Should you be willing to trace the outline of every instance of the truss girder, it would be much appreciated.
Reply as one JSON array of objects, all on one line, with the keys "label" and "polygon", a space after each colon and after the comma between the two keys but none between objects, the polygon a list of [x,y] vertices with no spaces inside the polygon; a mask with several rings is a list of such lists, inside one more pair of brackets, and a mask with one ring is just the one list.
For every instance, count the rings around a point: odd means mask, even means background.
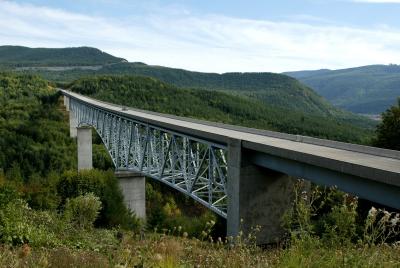
[{"label": "truss girder", "polygon": [[96,129],[111,157],[116,169],[121,170],[130,170],[135,171],[162,182],[193,198],[226,219],[227,213],[227,153],[226,146],[213,143],[183,134],[178,133],[129,118],[85,103],[75,99],[70,98],[70,110],[77,119],[79,125],[90,125]]}]

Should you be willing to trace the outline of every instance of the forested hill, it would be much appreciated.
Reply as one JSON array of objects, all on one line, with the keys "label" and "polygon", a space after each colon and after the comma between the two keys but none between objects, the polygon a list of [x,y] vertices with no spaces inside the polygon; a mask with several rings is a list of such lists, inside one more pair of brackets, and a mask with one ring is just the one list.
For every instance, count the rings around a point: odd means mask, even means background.
[{"label": "forested hill", "polygon": [[125,61],[124,59],[115,57],[100,50],[95,48],[87,47],[59,48],[32,48],[20,46],[0,46],[0,65],[10,67],[20,67],[43,66],[78,66],[101,65]]},{"label": "forested hill", "polygon": [[273,105],[279,108],[285,108],[321,116],[329,116],[333,115],[343,119],[364,124],[369,124],[366,120],[343,111],[335,107],[308,87],[296,80],[288,76],[279,74],[269,73],[227,73],[223,74],[195,72],[179,69],[157,66],[147,65],[143,63],[120,63],[106,66],[98,70],[71,70],[59,71],[37,70],[35,72],[52,81],[61,82],[70,82],[81,77],[96,75],[142,75],[156,78],[164,82],[172,84],[179,87],[225,91],[226,92],[235,95],[240,95],[249,98],[257,99],[268,105]]},{"label": "forested hill", "polygon": [[216,91],[183,89],[162,82],[153,78],[138,76],[100,76],[98,77],[82,78],[70,84],[69,89],[98,99],[114,103],[142,109],[188,117],[244,126],[312,136],[336,140],[363,143],[367,141],[373,134],[370,130],[363,129],[339,120],[332,116],[319,116],[302,113],[269,105],[257,100]]},{"label": "forested hill", "polygon": [[395,65],[373,65],[347,69],[335,70],[322,70],[310,71],[288,72],[286,74],[298,79],[315,90],[318,93],[323,96],[337,106],[356,113],[375,114],[379,114],[387,109],[391,106],[396,103],[396,99],[400,96],[400,65]]},{"label": "forested hill", "polygon": [[[336,108],[325,99],[317,94],[313,90],[291,77],[282,74],[268,73],[227,73],[221,74],[196,72],[180,69],[149,65],[138,62],[131,63],[104,53],[94,48],[44,49],[48,53],[52,51],[64,51],[61,57],[52,57],[46,56],[42,61],[27,57],[17,51],[24,48],[30,51],[38,51],[42,50],[17,47],[5,47],[9,49],[6,57],[10,57],[14,63],[21,65],[29,59],[33,65],[43,65],[47,62],[49,66],[61,61],[66,66],[95,64],[101,62],[98,53],[112,57],[104,62],[115,62],[111,64],[105,64],[92,68],[61,68],[57,69],[47,68],[23,69],[24,72],[39,74],[50,81],[67,83],[84,76],[101,75],[142,75],[156,78],[164,82],[172,84],[178,87],[222,91],[235,95],[258,100],[271,107],[282,108],[304,113],[321,116],[334,116],[342,120],[364,126],[372,126],[373,124],[365,118],[360,117]],[[65,51],[70,52],[74,55],[69,55]],[[10,50],[12,48],[17,50]]]},{"label": "forested hill", "polygon": [[106,66],[99,71],[100,73],[127,74],[132,74],[143,75],[157,78],[165,82],[173,84],[179,87],[203,89],[229,91],[229,93],[238,94],[258,99],[269,105],[274,105],[291,109],[299,110],[310,113],[316,113],[322,115],[336,113],[336,110],[325,100],[316,94],[309,88],[300,83],[295,79],[284,75],[272,73],[226,73],[222,74],[210,73],[193,72],[185,70],[158,66],[153,66],[140,63],[124,63],[114,66]]}]

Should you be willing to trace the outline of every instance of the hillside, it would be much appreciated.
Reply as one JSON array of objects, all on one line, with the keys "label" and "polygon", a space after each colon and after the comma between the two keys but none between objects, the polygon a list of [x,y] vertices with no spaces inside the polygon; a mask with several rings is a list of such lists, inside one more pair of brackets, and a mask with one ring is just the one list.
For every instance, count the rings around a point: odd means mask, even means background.
[{"label": "hillside", "polygon": [[179,69],[148,65],[141,63],[121,63],[101,67],[99,70],[68,70],[60,71],[38,70],[33,72],[39,74],[48,79],[56,82],[67,83],[79,78],[95,75],[142,75],[156,78],[179,87],[223,91],[231,94],[259,100],[268,105],[320,116],[335,116],[341,120],[345,120],[363,126],[373,126],[370,120],[339,109],[335,107],[308,87],[293,78],[283,75],[271,73],[227,73],[223,74],[195,72]]},{"label": "hillside", "polygon": [[327,99],[335,105],[339,107],[356,113],[373,114],[380,114],[392,105],[396,103],[396,99],[400,96],[400,65],[373,65],[354,68],[338,70],[327,70],[288,72],[286,74],[298,79],[305,84],[311,87],[318,93]]},{"label": "hillside", "polygon": [[319,116],[302,113],[266,104],[258,100],[236,96],[222,92],[215,91],[182,89],[162,82],[153,78],[137,76],[101,76],[97,77],[82,78],[69,85],[70,90],[102,100],[133,107],[159,112],[231,124],[235,124],[244,126],[312,136],[336,140],[358,142],[365,142],[372,134],[371,130],[360,128],[339,120],[332,116]]},{"label": "hillside", "polygon": [[100,50],[95,48],[87,47],[61,48],[32,48],[20,46],[0,46],[0,65],[4,66],[13,67],[51,66],[77,66],[100,65],[115,63],[125,61],[124,59],[115,57]]},{"label": "hillside", "polygon": [[[38,74],[53,82],[68,83],[85,76],[102,75],[142,75],[156,78],[162,81],[179,87],[197,89],[221,91],[234,95],[258,100],[272,108],[272,106],[281,109],[290,110],[317,116],[335,117],[341,121],[352,123],[362,127],[374,127],[374,123],[367,119],[336,108],[325,99],[317,94],[311,89],[295,79],[285,75],[272,73],[227,73],[221,74],[196,72],[180,69],[149,65],[139,62],[130,63],[102,52],[93,48],[40,49],[34,49],[18,47],[2,47],[7,53],[3,53],[3,57],[16,66],[27,66],[26,64],[37,67],[13,68],[19,71],[32,74]],[[26,54],[18,52],[22,50],[37,56],[29,58]],[[54,57],[58,52],[62,57]],[[41,55],[44,57],[39,59],[37,55]],[[99,60],[106,56],[103,62]],[[115,62],[111,64],[106,63]]]}]

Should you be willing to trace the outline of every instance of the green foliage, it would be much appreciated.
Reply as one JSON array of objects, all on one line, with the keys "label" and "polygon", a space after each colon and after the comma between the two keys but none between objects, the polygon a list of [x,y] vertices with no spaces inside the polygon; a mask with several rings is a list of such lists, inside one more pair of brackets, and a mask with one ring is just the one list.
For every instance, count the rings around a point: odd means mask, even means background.
[{"label": "green foliage", "polygon": [[31,76],[0,73],[0,169],[3,169],[8,179],[25,183],[32,174],[36,174],[45,177],[52,171],[60,171],[75,167],[76,157],[74,153],[76,147],[68,135],[68,127],[65,120],[65,116],[59,108],[59,95],[54,89],[50,88],[47,82],[36,76]]},{"label": "green foliage", "polygon": [[377,127],[377,138],[375,142],[376,147],[377,146],[394,150],[400,150],[400,97],[398,100],[398,104],[393,106],[386,111],[382,115],[382,121]]},{"label": "green foliage", "polygon": [[177,192],[176,192],[169,187],[156,182],[151,181],[146,183],[146,197],[147,219],[147,228],[150,230],[156,230],[160,232],[171,234],[181,234],[185,233],[192,237],[200,237],[206,223],[210,221],[216,221],[217,217],[211,212],[209,210],[192,199]]},{"label": "green foliage", "polygon": [[394,104],[397,98],[400,94],[399,86],[400,80],[400,66],[392,64],[390,65],[375,65],[339,70],[322,70],[303,72],[304,71],[285,73],[298,79],[312,88],[335,105],[353,112],[369,114],[380,114]]},{"label": "green foliage", "polygon": [[64,211],[64,215],[67,221],[74,223],[77,227],[82,228],[89,228],[93,227],[93,224],[97,217],[101,208],[101,202],[99,198],[92,193],[86,193],[88,194],[78,196],[78,197],[67,200]]},{"label": "green foliage", "polygon": [[0,184],[0,208],[2,208],[12,202],[20,198],[20,197],[16,189],[13,187],[9,185]]},{"label": "green foliage", "polygon": [[37,246],[51,246],[57,243],[54,235],[55,234],[47,230],[47,224],[56,224],[52,219],[48,212],[44,212],[34,211],[30,209],[26,202],[20,199],[10,202],[0,209],[0,241],[7,244],[18,245],[28,243]]},{"label": "green foliage", "polygon": [[118,185],[118,182],[112,171],[102,171],[93,169],[95,170],[84,170],[79,172],[75,171],[67,171],[63,173],[57,186],[57,192],[61,199],[61,204],[66,204],[68,199],[75,198],[81,195],[92,193],[100,198],[102,204],[102,208],[96,223],[99,226],[113,227],[114,226],[121,226],[125,228],[135,229],[137,230],[139,224],[135,217],[128,211],[123,202],[123,197]]},{"label": "green foliage", "polygon": [[102,76],[82,79],[76,81],[70,85],[70,90],[102,100],[137,108],[188,117],[244,126],[312,136],[336,140],[363,143],[367,142],[371,132],[337,120],[333,117],[322,117],[304,114],[299,112],[267,105],[260,101],[215,91],[181,89],[152,78],[136,76]]},{"label": "green foliage", "polygon": [[[116,233],[112,231],[76,228],[76,224],[65,220],[65,218],[51,211],[44,211],[34,210],[29,207],[25,201],[18,199],[0,208],[0,242],[4,244],[13,245],[17,245],[28,244],[33,247],[37,248],[44,247],[52,248],[57,247],[65,247],[82,249],[101,250],[106,249],[117,244]],[[84,219],[81,224],[89,224]]]},{"label": "green foliage", "polygon": [[367,218],[360,220],[357,211],[358,199],[347,194],[341,193],[334,188],[328,189],[317,186],[315,186],[310,190],[306,190],[305,181],[299,181],[295,186],[295,197],[292,208],[288,210],[283,219],[284,226],[288,229],[291,238],[290,243],[295,245],[307,246],[308,241],[313,241],[318,244],[318,247],[333,248],[353,247],[355,245],[373,245],[386,242],[397,237],[400,233],[400,215],[397,213],[392,213],[382,210],[378,210],[372,207],[368,214]]},{"label": "green foliage", "polygon": [[88,47],[64,48],[31,48],[19,46],[0,46],[0,61],[2,66],[22,67],[31,66],[78,66],[99,65],[115,63],[118,63],[125,60],[121,58],[118,58],[94,48]]}]

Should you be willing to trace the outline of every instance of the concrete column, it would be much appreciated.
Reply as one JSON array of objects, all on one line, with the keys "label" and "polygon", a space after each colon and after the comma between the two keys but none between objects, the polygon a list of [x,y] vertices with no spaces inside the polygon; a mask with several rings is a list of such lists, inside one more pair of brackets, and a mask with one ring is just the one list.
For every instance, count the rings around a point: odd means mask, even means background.
[{"label": "concrete column", "polygon": [[122,191],[125,203],[128,209],[134,213],[138,218],[145,220],[146,216],[146,212],[145,187],[145,176],[137,172],[125,171],[116,171],[115,174],[118,179],[120,187]]},{"label": "concrete column", "polygon": [[78,170],[88,169],[92,169],[92,131],[90,127],[81,127],[77,128],[77,139],[78,159]]},{"label": "concrete column", "polygon": [[64,106],[66,107],[66,111],[70,111],[69,102],[69,97],[65,96],[64,97]]},{"label": "concrete column", "polygon": [[77,130],[78,124],[77,120],[72,111],[70,111],[69,114],[69,119],[70,133],[70,137],[73,138],[77,137]]},{"label": "concrete column", "polygon": [[271,170],[259,167],[249,162],[250,156],[250,152],[242,149],[240,140],[231,139],[228,145],[228,206],[227,229],[227,236],[237,236],[239,231],[243,231],[244,235],[250,232],[252,227],[261,226],[261,231],[256,234],[258,244],[268,244],[278,242],[282,237],[283,231],[281,218],[291,205],[293,198],[293,188],[295,180],[287,175]]}]

